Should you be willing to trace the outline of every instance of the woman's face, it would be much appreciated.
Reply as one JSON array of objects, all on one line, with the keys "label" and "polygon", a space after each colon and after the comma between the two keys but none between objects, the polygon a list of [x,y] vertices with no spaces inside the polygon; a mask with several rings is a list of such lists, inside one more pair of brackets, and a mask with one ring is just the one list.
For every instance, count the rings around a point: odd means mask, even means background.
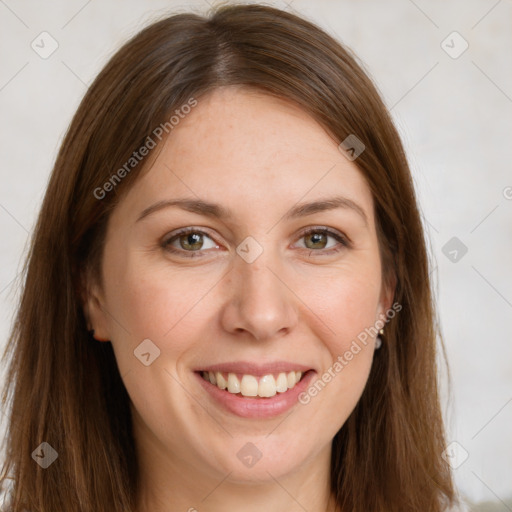
[{"label": "woman's face", "polygon": [[[375,324],[389,306],[393,294],[381,287],[382,279],[371,192],[356,165],[342,154],[336,144],[312,118],[288,102],[245,89],[226,86],[199,100],[197,106],[175,126],[158,157],[122,199],[109,220],[102,265],[103,287],[92,286],[86,310],[97,337],[111,340],[121,375],[132,402],[134,434],[143,463],[157,463],[182,472],[192,471],[218,482],[228,474],[241,481],[268,481],[312,465],[317,460],[328,461],[332,439],[355,407],[367,381],[374,353],[374,337],[361,344],[357,337]],[[203,379],[204,372],[209,370],[217,385]],[[294,385],[297,372],[302,372],[301,380]],[[191,233],[179,234],[186,227]]]}]

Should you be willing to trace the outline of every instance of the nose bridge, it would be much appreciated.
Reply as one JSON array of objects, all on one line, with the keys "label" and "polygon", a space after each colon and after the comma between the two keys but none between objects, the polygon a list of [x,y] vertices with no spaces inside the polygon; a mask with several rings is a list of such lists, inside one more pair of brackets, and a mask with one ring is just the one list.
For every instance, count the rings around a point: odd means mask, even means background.
[{"label": "nose bridge", "polygon": [[[232,332],[246,331],[251,333],[254,338],[259,339],[270,338],[291,329],[297,323],[297,308],[294,300],[294,296],[285,284],[286,280],[284,276],[279,277],[283,272],[277,253],[269,248],[265,248],[254,260],[244,259],[243,255],[235,260],[232,276],[230,301],[224,319],[224,327]],[[254,246],[248,250],[254,250]]]}]

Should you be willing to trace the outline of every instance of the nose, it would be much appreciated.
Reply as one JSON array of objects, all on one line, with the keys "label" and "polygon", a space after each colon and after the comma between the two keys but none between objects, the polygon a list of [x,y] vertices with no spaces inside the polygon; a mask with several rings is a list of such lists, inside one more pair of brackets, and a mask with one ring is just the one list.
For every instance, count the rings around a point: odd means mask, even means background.
[{"label": "nose", "polygon": [[265,252],[255,261],[249,264],[240,257],[232,270],[228,285],[229,294],[221,315],[222,326],[227,331],[238,336],[249,333],[252,338],[260,341],[275,338],[289,333],[296,325],[298,321],[298,310],[297,299],[287,283],[284,272],[275,261],[266,256]]}]

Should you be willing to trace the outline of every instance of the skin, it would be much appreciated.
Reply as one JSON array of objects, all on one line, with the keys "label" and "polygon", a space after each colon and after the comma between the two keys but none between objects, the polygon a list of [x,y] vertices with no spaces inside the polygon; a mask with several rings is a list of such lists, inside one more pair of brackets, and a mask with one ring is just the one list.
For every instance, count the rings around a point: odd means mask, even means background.
[{"label": "skin", "polygon": [[[318,123],[293,104],[255,91],[231,86],[221,88],[200,99],[198,104],[172,131],[158,156],[117,205],[110,217],[102,261],[103,284],[90,281],[85,313],[99,340],[111,340],[122,378],[131,398],[136,446],[142,474],[137,511],[162,512],[172,510],[271,512],[334,509],[330,502],[329,469],[332,439],[357,404],[368,378],[374,354],[374,338],[306,406],[298,403],[287,413],[271,419],[243,419],[217,406],[201,386],[192,370],[198,366],[231,361],[291,361],[316,369],[321,376],[364,329],[372,326],[391,305],[392,290],[383,288],[372,196],[362,173],[337,149],[337,144]],[[217,219],[171,206],[136,221],[143,210],[159,201],[184,197],[219,203],[233,212],[233,218]],[[290,220],[282,218],[293,206],[336,195],[348,197],[362,208],[368,221],[352,208],[337,208]],[[194,250],[177,236],[171,243],[180,255],[161,247],[178,229],[190,226],[206,233]],[[237,246],[250,235],[263,247],[263,253],[250,264],[236,253]],[[160,356],[146,367],[133,354],[143,339],[150,339],[160,349]],[[235,455],[249,441],[263,454],[256,465],[246,468]],[[348,248],[329,235],[316,237],[300,233],[305,227],[330,228],[351,240]],[[195,251],[199,257],[186,257]]]}]

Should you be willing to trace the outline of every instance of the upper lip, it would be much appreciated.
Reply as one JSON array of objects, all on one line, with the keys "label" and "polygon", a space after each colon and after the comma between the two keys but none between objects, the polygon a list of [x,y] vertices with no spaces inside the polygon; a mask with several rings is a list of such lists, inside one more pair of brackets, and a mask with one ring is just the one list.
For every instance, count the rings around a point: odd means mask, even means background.
[{"label": "upper lip", "polygon": [[284,361],[278,361],[262,364],[258,364],[253,362],[241,361],[237,361],[235,362],[229,362],[199,367],[195,369],[195,371],[218,372],[224,373],[245,374],[252,375],[260,377],[266,375],[284,372],[299,371],[305,372],[312,369],[311,367],[296,363]]}]

